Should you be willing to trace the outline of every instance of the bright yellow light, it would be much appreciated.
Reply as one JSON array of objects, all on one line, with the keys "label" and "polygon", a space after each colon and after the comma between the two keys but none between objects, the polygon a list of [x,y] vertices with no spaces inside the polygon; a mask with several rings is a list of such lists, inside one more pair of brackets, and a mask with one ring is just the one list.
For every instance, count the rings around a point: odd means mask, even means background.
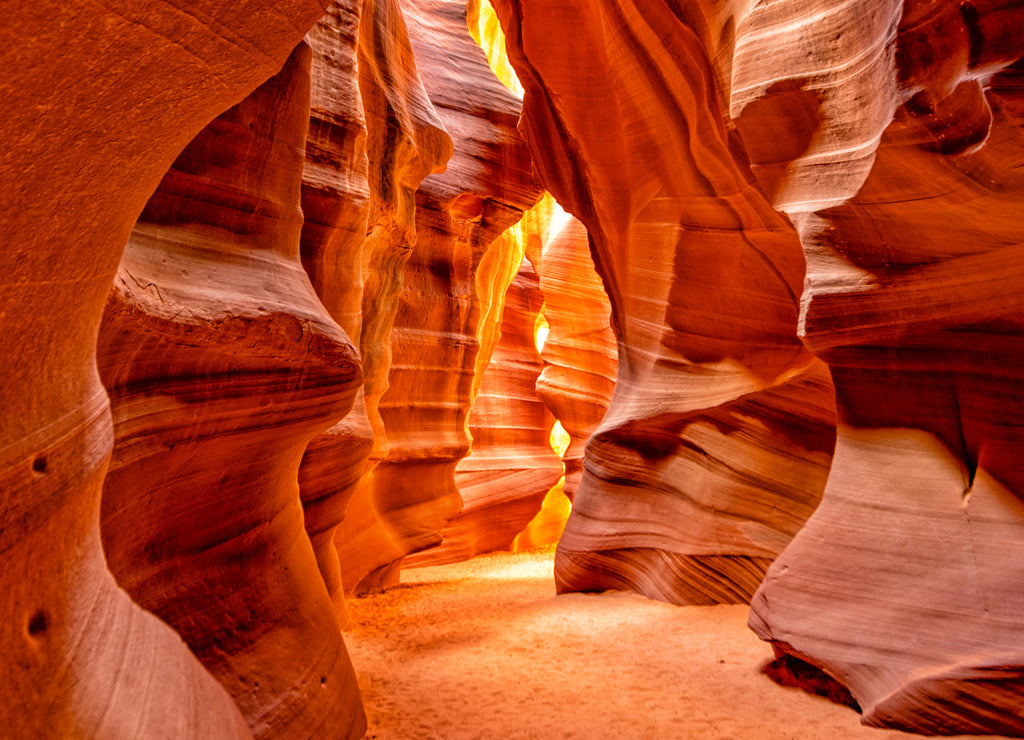
[{"label": "bright yellow light", "polygon": [[474,39],[483,49],[488,59],[489,64],[500,81],[519,98],[523,97],[524,90],[508,60],[505,44],[505,38],[496,14],[488,0],[480,0],[474,14],[471,2],[468,15],[469,30]]},{"label": "bright yellow light", "polygon": [[564,493],[563,487],[564,477],[548,491],[543,502],[541,509],[522,532],[514,540],[511,547],[512,552],[518,552],[532,550],[557,543],[571,511],[571,503]]},{"label": "bright yellow light", "polygon": [[538,353],[542,353],[546,342],[550,332],[549,325],[544,315],[542,310],[537,317],[535,325],[535,346]]},{"label": "bright yellow light", "polygon": [[561,458],[571,442],[571,438],[560,422],[556,420],[549,437],[549,443],[552,448]]}]

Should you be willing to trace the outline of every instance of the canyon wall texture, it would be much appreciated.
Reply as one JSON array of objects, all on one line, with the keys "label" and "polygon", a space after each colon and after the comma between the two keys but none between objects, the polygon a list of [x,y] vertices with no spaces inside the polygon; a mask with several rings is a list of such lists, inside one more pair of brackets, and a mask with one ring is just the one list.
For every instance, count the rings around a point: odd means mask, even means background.
[{"label": "canyon wall texture", "polygon": [[538,276],[531,263],[524,259],[505,296],[499,339],[481,377],[480,388],[467,419],[472,443],[471,453],[457,464],[454,478],[463,503],[461,512],[442,530],[442,544],[406,559],[406,566],[428,565],[465,560],[484,552],[510,549],[514,540],[540,511],[546,495],[563,475],[563,463],[549,444],[554,418],[534,389],[543,364],[535,345],[538,320],[543,305]]},{"label": "canyon wall texture", "polygon": [[185,8],[185,4],[120,4],[116,9],[84,3],[31,5],[10,16],[0,32],[4,99],[0,119],[15,140],[0,155],[1,217],[7,245],[1,258],[0,341],[9,362],[0,394],[0,519],[0,587],[6,595],[0,642],[6,666],[0,674],[0,725],[14,737],[247,737],[250,733],[227,692],[204,669],[170,628],[132,603],[107,570],[99,536],[100,493],[114,439],[108,401],[95,366],[98,328],[125,242],[148,199],[179,152],[208,122],[275,73],[323,10],[317,3],[287,1],[271,5],[246,0]]},{"label": "canyon wall texture", "polygon": [[[918,732],[1024,734],[1024,466],[1024,323],[1019,279],[1024,275],[1024,7],[1015,0],[932,1],[493,0],[519,81],[502,68],[502,46],[489,5],[459,0],[340,0],[209,3],[38,4],[13,14],[0,31],[0,118],[11,139],[0,156],[0,343],[8,362],[0,397],[1,728],[14,738],[360,737],[366,727],[355,675],[342,639],[346,596],[397,584],[401,568],[537,542],[564,490],[574,501],[554,565],[558,591],[630,590],[678,604],[751,602],[750,626],[778,655],[768,672],[782,682],[821,689],[861,709],[864,723]],[[556,417],[570,436],[562,461],[547,443]],[[536,328],[546,321],[549,339],[538,353]],[[541,201],[544,186],[567,213]]]},{"label": "canyon wall texture", "polygon": [[[854,29],[848,44],[780,58],[764,44],[768,35],[809,23],[793,3],[780,3],[779,15],[753,13],[748,22],[750,39],[737,55],[737,71],[751,86],[772,79],[759,104],[786,120],[794,116],[795,98],[810,88],[821,102],[805,153],[784,167],[779,206],[790,212],[803,241],[809,267],[800,318],[804,342],[830,365],[836,389],[839,428],[835,460],[821,507],[770,571],[753,603],[751,625],[760,636],[774,643],[782,668],[802,660],[849,689],[869,724],[933,733],[980,732],[1023,735],[1020,694],[1024,688],[1024,624],[1020,617],[1024,527],[1021,389],[1022,329],[1017,275],[1021,272],[1022,134],[1022,8],[1016,3],[905,4],[879,4],[875,23],[850,8],[833,16],[836,30]],[[840,84],[833,71],[856,60],[874,59]],[[854,105],[855,90],[872,90],[871,105]]]},{"label": "canyon wall texture", "polygon": [[[362,104],[361,89],[358,60],[363,2],[337,2],[328,7],[327,12],[305,37],[312,53],[310,72],[310,105],[301,188],[302,228],[300,238],[300,259],[324,308],[358,348],[363,324],[363,256],[371,203],[369,160],[367,154],[368,124]],[[301,460],[298,479],[304,513],[304,521],[324,581],[341,624],[347,623],[340,563],[334,543],[335,533],[363,475],[373,448],[373,432],[365,412],[364,388],[368,364],[354,396],[354,409],[327,431],[312,439]]]},{"label": "canyon wall texture", "polygon": [[[1021,8],[1014,2],[874,2],[812,7],[796,0],[753,4],[611,2],[594,9],[583,3],[503,0],[495,3],[508,36],[511,59],[526,89],[524,124],[543,184],[588,226],[599,270],[609,291],[620,352],[618,382],[608,414],[587,448],[584,473],[555,566],[559,589],[591,589],[617,584],[672,601],[749,599],[769,564],[794,536],[753,599],[751,625],[781,656],[775,671],[798,683],[807,666],[848,690],[869,724],[928,732],[992,732],[1020,735],[1021,641],[1018,588],[1022,520],[1018,337],[1019,204]],[[834,461],[821,505],[803,530],[829,469],[832,376],[839,426]],[[792,346],[797,335],[830,370]],[[557,43],[571,28],[572,48]],[[689,516],[686,501],[702,505]]]},{"label": "canyon wall texture", "polygon": [[362,715],[355,676],[305,529],[296,474],[308,441],[347,413],[361,378],[356,350],[317,298],[299,259],[301,173],[310,106],[310,46],[300,43],[279,73],[206,127],[183,151],[146,205],[128,241],[100,329],[98,355],[100,375],[112,399],[115,443],[102,498],[101,529],[109,568],[134,601],[171,625],[233,696],[256,737],[306,736],[327,730],[344,736],[361,734]]},{"label": "canyon wall texture", "polygon": [[309,35],[314,48],[312,109],[303,180],[303,262],[325,307],[359,346],[364,380],[357,392],[352,412],[308,446],[299,475],[306,520],[322,572],[342,623],[345,590],[354,591],[368,568],[361,569],[364,560],[395,552],[373,500],[371,485],[373,468],[387,453],[387,436],[377,406],[386,389],[391,360],[390,333],[396,315],[406,262],[415,243],[414,194],[425,176],[443,170],[452,152],[452,142],[423,89],[400,7],[392,0],[333,7]]},{"label": "canyon wall texture", "polygon": [[415,233],[404,267],[389,336],[387,385],[376,405],[387,449],[371,475],[364,496],[352,503],[368,514],[343,521],[337,536],[345,588],[352,593],[395,584],[404,556],[440,543],[442,529],[463,507],[454,479],[455,466],[470,450],[466,419],[479,382],[477,360],[486,316],[499,311],[504,294],[518,267],[523,253],[499,238],[541,195],[533,179],[529,155],[516,130],[521,103],[493,75],[482,51],[469,36],[464,3],[447,0],[418,0],[402,3],[423,87],[455,146],[445,172],[426,177],[415,192]]},{"label": "canyon wall texture", "polygon": [[540,284],[544,299],[544,316],[548,326],[548,334],[542,350],[544,367],[536,384],[537,390],[546,405],[555,415],[570,438],[569,446],[562,455],[565,468],[564,492],[571,498],[575,493],[582,477],[585,445],[600,424],[608,408],[614,390],[617,365],[617,347],[611,325],[611,307],[603,285],[595,270],[585,227],[574,217],[565,214],[554,219],[543,240],[543,259],[539,270]]},{"label": "canyon wall texture", "polygon": [[804,264],[797,235],[757,186],[725,108],[728,76],[712,62],[729,54],[728,16],[700,3],[622,2],[601,3],[526,0],[494,3],[507,34],[510,57],[526,90],[523,124],[542,182],[562,205],[587,227],[597,268],[607,289],[618,346],[618,375],[608,410],[586,449],[583,472],[555,563],[559,591],[627,588],[680,604],[748,601],[768,566],[815,508],[823,488],[832,450],[833,410],[827,374],[796,336]]}]

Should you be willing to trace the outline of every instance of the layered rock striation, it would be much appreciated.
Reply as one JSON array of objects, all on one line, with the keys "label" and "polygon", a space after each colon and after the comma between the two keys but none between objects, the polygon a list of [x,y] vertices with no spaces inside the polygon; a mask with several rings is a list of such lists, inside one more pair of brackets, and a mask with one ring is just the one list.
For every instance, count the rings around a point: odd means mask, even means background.
[{"label": "layered rock striation", "polygon": [[250,732],[231,698],[166,625],[131,602],[106,569],[99,533],[100,493],[114,439],[109,404],[96,369],[96,336],[121,254],[136,219],[178,153],[201,128],[272,75],[323,10],[316,2],[285,1],[272,6],[244,0],[195,8],[172,2],[158,5],[124,4],[115,9],[93,5],[40,3],[20,9],[0,28],[3,102],[0,119],[13,139],[0,155],[0,213],[7,245],[0,260],[0,341],[9,361],[0,393],[0,586],[5,595],[0,644],[6,667],[0,674],[0,725],[13,737],[249,737]]},{"label": "layered rock striation", "polygon": [[[303,218],[300,241],[301,261],[323,306],[358,348],[362,331],[363,257],[371,199],[367,146],[368,128],[361,97],[358,58],[363,2],[335,2],[306,37],[312,51],[309,121],[302,174],[301,203]],[[366,467],[373,447],[373,433],[365,413],[364,378],[359,383],[354,402],[356,408],[330,429],[314,438],[305,450],[298,474],[306,528],[327,588],[342,625],[347,622],[339,556],[334,544],[335,534]]]},{"label": "layered rock striation", "polygon": [[[820,104],[805,155],[774,167],[790,173],[779,206],[792,212],[809,264],[800,317],[804,342],[829,364],[836,386],[839,429],[835,460],[821,507],[769,572],[753,603],[751,626],[775,646],[781,671],[807,663],[847,689],[869,724],[937,734],[970,733],[1024,734],[1020,710],[1022,679],[1019,552],[1024,518],[1019,414],[1021,325],[1015,283],[1024,224],[1019,216],[1023,193],[1016,169],[1022,153],[1020,8],[1008,3],[909,3],[884,5],[883,23],[828,50],[806,55],[795,40],[789,53],[767,65],[769,53],[756,39],[773,32],[772,18],[751,15],[752,40],[736,63],[750,81],[771,77],[761,106],[779,111],[782,124],[794,116],[781,86],[812,88]],[[867,57],[871,64],[840,85],[833,70]],[[782,17],[809,24],[796,3],[778,3]],[[876,90],[868,107],[849,97],[850,87]],[[821,180],[831,183],[829,203],[816,197]],[[803,177],[811,163],[821,174],[813,188]],[[792,62],[803,55],[807,69]],[[847,27],[856,27],[848,8]]]},{"label": "layered rock striation", "polygon": [[463,505],[461,512],[442,530],[442,544],[407,558],[405,566],[429,565],[466,560],[478,554],[507,549],[541,509],[546,495],[563,475],[562,461],[549,444],[554,418],[534,389],[543,364],[535,344],[538,322],[543,303],[536,271],[525,258],[505,295],[500,327],[500,337],[480,381],[480,387],[467,419],[472,443],[471,452],[456,465],[455,480]]},{"label": "layered rock striation", "polygon": [[574,217],[564,213],[555,218],[543,241],[543,260],[539,271],[540,285],[544,298],[544,316],[549,330],[541,352],[545,364],[536,384],[537,391],[570,437],[569,445],[562,455],[565,468],[564,492],[570,498],[574,495],[583,474],[583,462],[586,443],[599,426],[609,406],[614,389],[617,366],[617,345],[611,325],[611,307],[602,282],[595,270],[585,227]]},{"label": "layered rock striation", "polygon": [[[415,246],[408,255],[390,336],[388,387],[377,405],[387,442],[387,454],[374,470],[363,506],[374,511],[349,541],[360,546],[341,550],[345,587],[358,591],[394,584],[404,555],[439,544],[443,526],[461,510],[462,502],[454,481],[455,466],[470,450],[466,419],[477,385],[477,361],[484,316],[497,311],[523,253],[493,246],[499,235],[518,220],[541,194],[531,175],[530,158],[515,128],[521,103],[499,83],[468,32],[464,4],[447,0],[419,0],[403,4],[421,79],[433,105],[456,147],[444,173],[425,178],[415,194]],[[340,549],[350,526],[347,516],[337,538]],[[379,544],[372,549],[363,546],[368,540]]]},{"label": "layered rock striation", "polygon": [[112,398],[115,449],[104,485],[101,527],[108,566],[133,599],[171,625],[232,695],[257,738],[324,733],[359,737],[365,727],[355,676],[305,529],[296,473],[308,441],[348,412],[361,379],[357,355],[347,336],[323,309],[299,261],[300,185],[309,112],[310,48],[300,43],[279,73],[208,125],[181,153],[144,209],[128,241],[101,326],[98,353],[100,375]]},{"label": "layered rock striation", "polygon": [[504,0],[494,3],[508,37],[511,60],[525,88],[524,127],[543,184],[588,230],[596,266],[608,292],[618,347],[618,376],[608,412],[587,445],[584,471],[556,561],[556,582],[560,591],[627,588],[679,603],[736,602],[751,597],[765,570],[817,505],[831,456],[831,390],[821,367],[796,337],[803,264],[799,241],[788,221],[771,207],[750,171],[726,107],[732,22],[726,9],[699,4],[627,1],[601,3]]},{"label": "layered rock striation", "polygon": [[451,141],[422,86],[401,10],[393,0],[332,7],[308,37],[314,49],[311,119],[303,175],[303,262],[324,305],[360,348],[364,380],[356,394],[353,410],[340,422],[310,443],[299,471],[306,525],[340,620],[344,623],[344,590],[357,590],[365,571],[360,563],[386,553],[397,554],[382,524],[371,490],[372,470],[387,453],[387,436],[377,406],[386,386],[391,359],[390,333],[398,307],[406,261],[415,242],[414,193],[425,176],[443,169],[451,154]]}]

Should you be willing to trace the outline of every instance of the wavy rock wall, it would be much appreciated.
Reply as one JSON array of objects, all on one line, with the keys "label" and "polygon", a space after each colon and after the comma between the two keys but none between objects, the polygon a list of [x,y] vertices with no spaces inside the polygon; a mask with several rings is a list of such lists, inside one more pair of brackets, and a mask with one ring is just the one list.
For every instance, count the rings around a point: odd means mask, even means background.
[{"label": "wavy rock wall", "polygon": [[[797,29],[815,26],[798,3],[773,3],[776,13],[753,13],[739,32],[736,72],[751,93],[742,114],[754,129],[772,115],[783,129],[805,131],[802,146],[758,158],[777,180],[780,204],[798,225],[809,267],[801,314],[803,341],[832,367],[840,423],[835,461],[820,509],[776,562],[753,602],[751,626],[774,644],[783,674],[809,664],[850,691],[869,724],[937,734],[972,733],[1024,734],[1020,699],[1024,677],[1024,626],[1020,590],[1024,520],[1020,406],[1022,330],[1019,295],[1022,184],[1017,170],[1024,151],[1020,29],[1024,12],[1016,2],[951,3],[876,3],[872,18],[853,7],[836,7],[822,33],[842,35],[832,46],[805,48]],[[786,33],[792,40],[782,55],[766,39]]]},{"label": "wavy rock wall", "polygon": [[548,442],[555,420],[534,389],[543,364],[535,344],[538,319],[543,305],[538,276],[531,263],[525,258],[505,295],[498,342],[482,375],[480,388],[467,418],[473,447],[455,468],[455,482],[464,505],[460,513],[442,531],[442,544],[406,558],[405,567],[456,562],[487,552],[510,549],[516,537],[540,511],[546,495],[563,475],[563,464]]},{"label": "wavy rock wall", "polygon": [[[361,97],[358,58],[362,2],[336,2],[328,7],[327,12],[305,37],[312,51],[310,109],[301,187],[302,226],[300,245],[301,262],[325,308],[358,348],[362,330],[363,257],[371,199],[367,147],[368,128]],[[341,568],[333,538],[365,469],[373,447],[373,432],[365,413],[364,378],[356,392],[353,410],[328,430],[314,438],[305,450],[299,470],[299,483],[305,523],[324,581],[341,624],[347,624]]]},{"label": "wavy rock wall", "polygon": [[572,499],[583,475],[583,462],[586,443],[599,426],[609,406],[614,389],[617,366],[617,346],[611,324],[611,307],[602,282],[595,270],[585,227],[575,218],[566,214],[553,220],[552,227],[543,242],[543,259],[540,269],[540,285],[544,298],[544,316],[550,329],[541,352],[545,366],[536,383],[537,391],[570,436],[570,444],[562,455],[565,468],[564,493]]},{"label": "wavy rock wall", "polygon": [[0,726],[13,737],[247,737],[251,735],[232,699],[165,624],[132,603],[105,567],[99,532],[100,493],[114,439],[109,404],[96,368],[96,336],[124,244],[148,199],[179,152],[213,118],[273,75],[323,10],[314,2],[257,3],[244,1],[185,8],[182,4],[123,3],[115,10],[95,5],[36,3],[11,16],[0,30],[4,101],[0,121],[15,138],[0,154],[0,211],[7,247],[0,258],[0,343],[9,361],[0,393],[0,589],[5,594],[0,646],[7,667],[0,674]]},{"label": "wavy rock wall", "polygon": [[[426,177],[415,194],[415,246],[408,255],[390,338],[391,357],[387,389],[377,406],[387,439],[387,452],[370,479],[368,506],[376,515],[366,518],[341,552],[346,589],[360,591],[397,583],[398,570],[406,554],[439,544],[444,525],[460,512],[462,504],[454,479],[455,466],[469,451],[466,419],[477,385],[477,361],[484,316],[499,310],[506,287],[514,276],[522,255],[493,245],[500,234],[519,219],[541,194],[532,177],[529,156],[515,129],[521,103],[497,81],[467,30],[464,4],[447,0],[420,0],[403,4],[416,61],[427,94],[456,147],[445,173]],[[340,549],[350,527],[348,515],[336,538]],[[471,99],[463,91],[474,89]]]},{"label": "wavy rock wall", "polygon": [[376,406],[386,389],[391,360],[390,338],[408,256],[415,243],[414,192],[426,175],[443,169],[451,154],[451,141],[423,88],[400,8],[393,0],[362,3],[353,10],[339,4],[330,10],[309,35],[314,51],[311,119],[303,179],[303,261],[326,308],[360,347],[364,379],[350,414],[308,446],[300,470],[300,482],[308,530],[339,618],[344,622],[344,590],[356,590],[365,572],[362,562],[395,550],[372,498],[372,470],[387,453],[387,435]]},{"label": "wavy rock wall", "polygon": [[232,695],[256,737],[305,736],[325,731],[345,737],[359,736],[365,727],[355,676],[305,529],[296,474],[308,441],[348,412],[361,378],[356,350],[321,305],[299,261],[300,185],[310,106],[309,79],[311,52],[304,42],[297,47],[282,70],[247,98],[218,117],[186,147],[147,204],[128,241],[100,331],[98,362],[113,407],[115,448],[104,486],[101,527],[108,566],[133,600],[171,625]]},{"label": "wavy rock wall", "polygon": [[566,209],[584,223],[592,241],[596,266],[608,291],[618,346],[618,377],[607,415],[587,446],[584,470],[555,563],[558,590],[630,589],[682,604],[749,600],[766,569],[815,508],[824,484],[832,449],[833,419],[831,392],[823,367],[802,346],[796,336],[803,266],[799,240],[786,219],[772,208],[753,178],[725,105],[730,74],[721,64],[732,47],[727,9],[691,3],[620,1],[600,4],[546,0],[495,1],[507,37],[512,62],[525,88],[524,127],[542,182]]}]

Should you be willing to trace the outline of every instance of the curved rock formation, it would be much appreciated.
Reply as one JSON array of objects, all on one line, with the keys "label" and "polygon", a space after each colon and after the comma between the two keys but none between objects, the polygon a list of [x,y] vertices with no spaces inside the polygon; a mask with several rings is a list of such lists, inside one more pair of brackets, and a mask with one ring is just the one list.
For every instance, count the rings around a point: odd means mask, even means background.
[{"label": "curved rock formation", "polygon": [[480,381],[480,389],[467,418],[473,445],[469,454],[456,465],[455,482],[464,505],[460,513],[442,530],[442,545],[406,558],[405,567],[462,561],[486,552],[507,549],[540,510],[546,494],[561,478],[564,466],[548,441],[555,420],[535,391],[535,384],[543,364],[535,345],[536,325],[543,304],[537,275],[531,263],[524,259],[504,298],[500,338]]},{"label": "curved rock formation", "polygon": [[[333,265],[324,272],[323,289],[328,306],[347,301],[359,306],[360,320],[351,322],[359,342],[365,381],[352,413],[325,436],[314,442],[307,455],[308,470],[315,470],[314,454],[335,468],[326,482],[339,493],[322,488],[338,502],[351,495],[351,500],[334,535],[344,590],[352,594],[373,586],[361,582],[381,564],[404,556],[383,522],[384,513],[377,507],[372,486],[373,469],[388,452],[387,434],[377,406],[386,391],[391,363],[391,332],[398,309],[406,263],[415,243],[415,192],[426,175],[443,170],[452,153],[452,144],[422,85],[401,8],[394,0],[382,0],[363,3],[358,48],[359,88],[365,116],[369,198],[365,240],[355,253],[325,251],[326,260],[357,263],[359,281],[340,279]],[[347,439],[360,439],[359,445],[369,447],[365,461],[353,454],[354,468],[349,468],[335,451],[328,460],[316,450],[342,446],[341,455],[352,455]],[[350,479],[346,470],[357,475],[349,494],[343,490]]]},{"label": "curved rock formation", "polygon": [[130,237],[101,326],[98,356],[100,373],[113,401],[115,448],[104,486],[101,528],[109,568],[135,601],[170,624],[233,696],[256,737],[331,735],[356,738],[366,728],[354,674],[304,527],[297,480],[299,461],[310,439],[348,411],[361,376],[355,349],[318,300],[299,261],[300,183],[309,110],[309,46],[300,43],[279,73],[206,127],[179,156],[147,204]]},{"label": "curved rock formation", "polygon": [[566,214],[556,220],[543,245],[543,259],[540,269],[540,284],[545,300],[544,315],[550,329],[541,353],[545,366],[537,382],[537,391],[570,436],[570,444],[561,457],[565,466],[564,492],[572,498],[582,477],[585,445],[603,419],[613,394],[617,365],[617,347],[611,325],[611,307],[602,283],[594,268],[585,227],[575,218]]},{"label": "curved rock formation", "polygon": [[[833,369],[840,422],[835,461],[821,507],[770,571],[752,606],[751,625],[760,636],[774,643],[781,667],[806,662],[849,690],[869,724],[937,734],[988,733],[1024,736],[1020,697],[1024,684],[1021,544],[1024,539],[1023,419],[1019,410],[1022,321],[1017,276],[1021,270],[1024,186],[1016,170],[1023,150],[1024,78],[1020,4],[993,2],[950,4],[905,2],[900,19],[815,58],[821,72],[809,79],[823,82],[848,60],[864,59],[867,49],[879,49],[883,111],[865,114],[856,99],[844,101],[852,119],[881,116],[885,133],[869,147],[870,168],[852,180],[842,153],[857,150],[828,131],[841,131],[827,107],[811,141],[832,140],[827,157],[812,143],[804,159],[817,158],[824,180],[834,182],[832,207],[819,209],[810,185],[798,177],[785,185],[809,263],[801,319],[805,342]],[[805,78],[790,65],[767,66],[765,50],[743,60],[750,78]],[[844,100],[847,81],[817,94],[823,100]],[[789,110],[768,91],[763,109]],[[780,157],[781,169],[800,174],[801,160],[789,165]]]},{"label": "curved rock formation", "polygon": [[559,590],[629,588],[674,602],[743,601],[751,596],[766,568],[814,509],[823,486],[831,450],[831,398],[822,370],[795,337],[803,266],[799,242],[786,219],[774,211],[756,184],[725,108],[733,23],[727,9],[696,2],[675,3],[622,0],[599,4],[545,0],[494,2],[508,37],[512,62],[526,90],[523,124],[543,183],[566,209],[587,225],[597,267],[608,291],[619,349],[616,389],[602,425],[588,443],[583,475],[555,564]]},{"label": "curved rock formation", "polygon": [[249,733],[232,701],[165,625],[130,602],[104,566],[98,523],[101,487],[113,438],[108,403],[95,366],[96,332],[123,247],[134,222],[175,156],[206,123],[273,74],[323,9],[315,2],[289,0],[271,5],[245,0],[208,3],[201,10],[181,3],[120,3],[117,8],[79,3],[36,3],[12,13],[0,30],[3,102],[0,120],[13,139],[0,155],[0,208],[5,235],[0,296],[0,340],[9,361],[0,393],[0,523],[0,589],[5,594],[0,646],[7,667],[0,674],[0,727],[14,737],[243,737]]},{"label": "curved rock formation", "polygon": [[[362,336],[365,271],[372,273],[371,285],[392,286],[401,282],[400,257],[389,270],[386,262],[375,264],[369,258],[395,251],[399,256],[406,247],[400,235],[404,202],[426,174],[441,161],[446,140],[412,69],[408,69],[409,44],[378,44],[376,38],[397,39],[405,38],[387,3],[358,3],[335,3],[306,37],[313,49],[310,117],[302,179],[302,260],[318,297],[355,344]],[[331,429],[315,438],[306,449],[298,475],[306,528],[341,624],[346,623],[344,589],[335,536],[350,500],[367,476],[374,445],[374,429],[367,415],[365,391],[360,385],[352,411]],[[365,380],[372,386],[379,383],[381,350],[372,345],[366,353]],[[396,141],[390,166],[377,162],[371,183],[368,144],[379,158],[389,152],[383,141]],[[385,324],[388,332],[393,311],[367,315],[372,335],[375,322]],[[363,95],[375,102],[369,123],[362,104]],[[368,238],[370,211],[375,211],[375,227]]]},{"label": "curved rock formation", "polygon": [[[418,67],[433,104],[456,146],[446,173],[427,177],[416,192],[416,245],[408,259],[391,338],[389,388],[378,405],[388,442],[388,453],[372,474],[372,502],[381,519],[359,533],[358,540],[382,543],[371,551],[363,546],[349,560],[342,551],[346,587],[362,590],[394,583],[404,555],[439,543],[441,528],[460,511],[461,501],[454,483],[454,466],[469,450],[466,420],[476,382],[475,373],[482,316],[498,308],[522,256],[491,248],[498,235],[518,220],[540,195],[531,173],[528,154],[515,129],[521,103],[495,79],[480,48],[472,41],[467,29],[464,4],[453,0],[421,0],[403,3]],[[475,91],[471,99],[463,93],[470,86]],[[338,543],[349,526],[347,516]]]}]

